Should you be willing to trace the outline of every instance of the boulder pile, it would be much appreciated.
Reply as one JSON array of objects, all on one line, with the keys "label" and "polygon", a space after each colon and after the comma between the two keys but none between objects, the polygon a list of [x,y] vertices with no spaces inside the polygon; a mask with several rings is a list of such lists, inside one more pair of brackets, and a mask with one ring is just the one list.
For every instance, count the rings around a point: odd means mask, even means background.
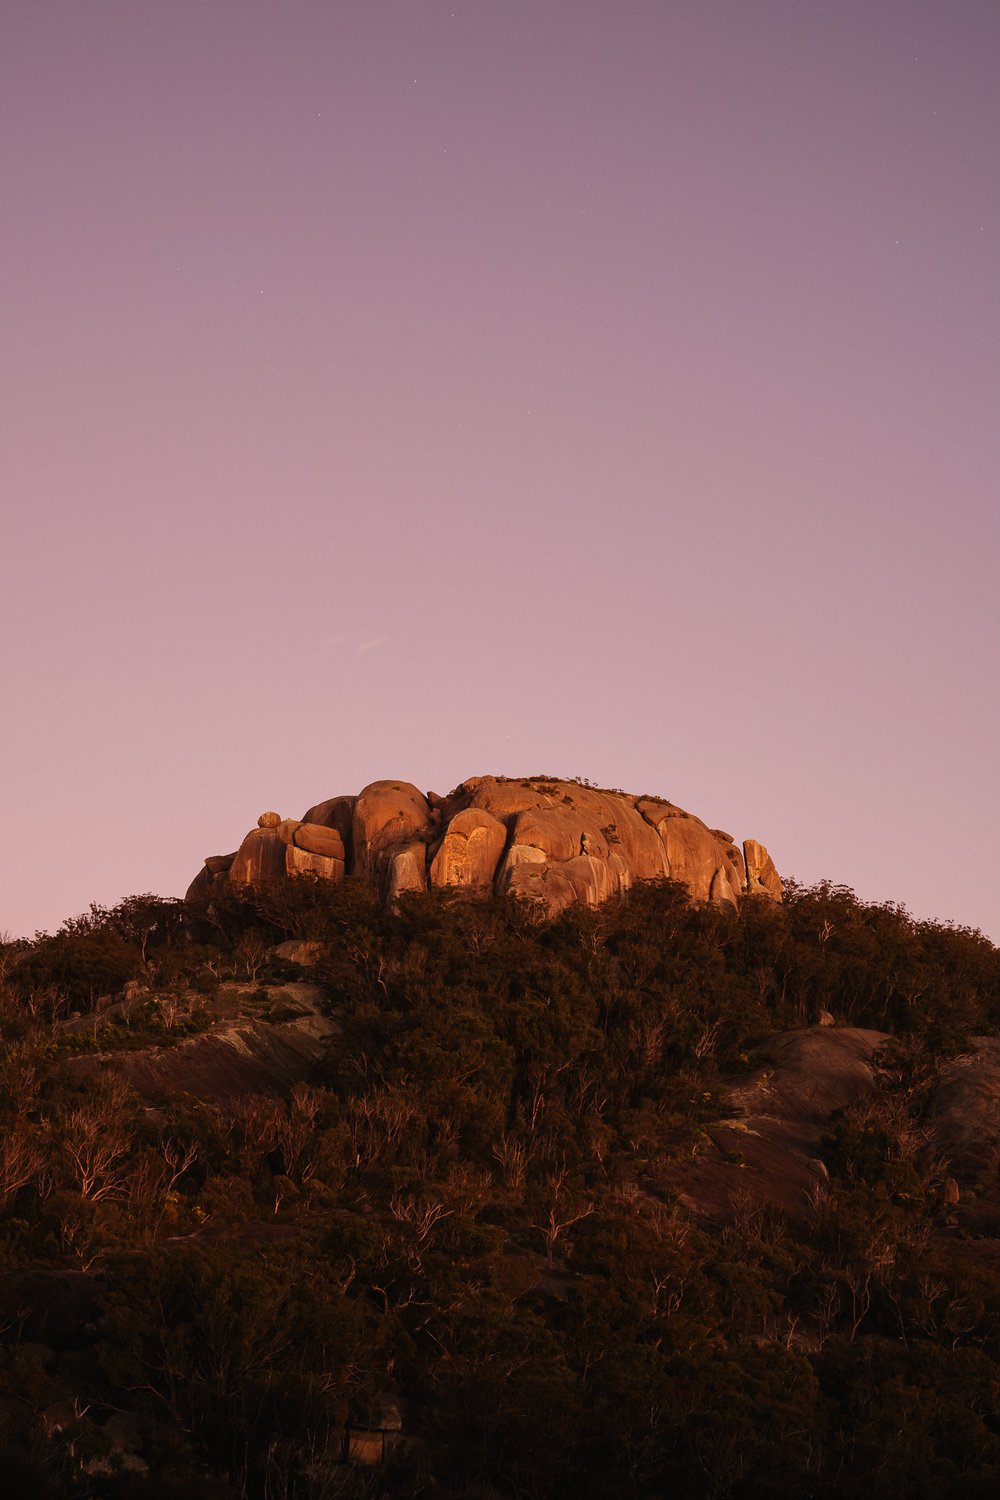
[{"label": "boulder pile", "polygon": [[375,781],[356,796],[338,796],[308,808],[301,820],[283,819],[275,812],[265,812],[234,854],[209,857],[187,892],[188,899],[204,899],[227,885],[246,885],[308,874],[338,882],[348,873],[364,879],[388,905],[406,892],[444,886],[511,894],[541,901],[553,913],[575,902],[596,906],[639,881],[667,877],[683,882],[696,900],[737,904],[746,893],[781,899],[781,881],[764,845],[749,839],[739,848],[730,836],[662,798],[599,789],[579,781],[470,777],[445,798],[400,781]]}]

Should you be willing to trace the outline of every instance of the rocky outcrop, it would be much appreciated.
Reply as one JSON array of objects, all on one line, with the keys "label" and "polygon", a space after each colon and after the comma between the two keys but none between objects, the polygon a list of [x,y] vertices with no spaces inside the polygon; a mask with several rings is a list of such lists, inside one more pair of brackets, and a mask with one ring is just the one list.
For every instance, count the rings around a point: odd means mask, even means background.
[{"label": "rocky outcrop", "polygon": [[637,881],[668,877],[684,883],[697,900],[738,904],[747,893],[781,899],[781,881],[764,845],[748,839],[740,850],[730,836],[664,799],[546,778],[499,778],[471,777],[447,797],[421,793],[413,784],[397,781],[375,781],[356,797],[338,796],[310,807],[301,820],[282,819],[276,812],[263,813],[234,855],[210,857],[188,891],[188,899],[205,899],[224,886],[266,882],[306,873],[339,882],[347,872],[367,881],[388,904],[406,892],[444,886],[511,894],[539,901],[553,913],[575,902],[594,906],[625,891]]},{"label": "rocky outcrop", "polygon": [[717,1119],[705,1123],[698,1150],[667,1165],[665,1175],[683,1205],[704,1219],[721,1223],[764,1204],[774,1204],[790,1214],[800,1214],[824,1192],[829,1173],[822,1159],[824,1139],[834,1113],[860,1101],[877,1090],[877,1054],[891,1039],[875,1030],[827,1027],[780,1033],[761,1039],[749,1058],[752,1075],[731,1080],[716,1097],[723,1110]]},{"label": "rocky outcrop", "polygon": [[974,1049],[949,1060],[944,1064],[932,1097],[931,1128],[936,1141],[961,1179],[968,1181],[995,1180],[1000,1161],[1000,1039],[993,1037],[976,1037]]},{"label": "rocky outcrop", "polygon": [[746,872],[746,889],[752,893],[768,895],[776,899],[780,899],[782,890],[780,878],[766,848],[754,840],[745,840],[744,845],[744,860]]},{"label": "rocky outcrop", "polygon": [[[339,1029],[336,1021],[324,1013],[322,992],[314,985],[303,982],[286,982],[272,992],[282,1000],[285,1015],[242,1017],[234,1004],[241,987],[235,983],[222,987],[214,1003],[220,1018],[209,1031],[171,1045],[108,1053],[90,1053],[72,1060],[71,1071],[81,1077],[105,1076],[110,1070],[120,1075],[140,1094],[153,1101],[183,1093],[209,1103],[224,1104],[244,1099],[249,1095],[285,1096],[298,1083],[309,1077]],[[281,955],[296,963],[304,960],[287,953]],[[282,947],[309,948],[308,944],[289,944]]]},{"label": "rocky outcrop", "polygon": [[336,829],[294,820],[283,820],[275,812],[265,812],[258,818],[258,827],[247,834],[235,855],[210,858],[187,895],[191,898],[226,882],[233,885],[261,884],[295,875],[310,874],[334,881],[342,880],[345,869],[345,854],[342,838]]}]

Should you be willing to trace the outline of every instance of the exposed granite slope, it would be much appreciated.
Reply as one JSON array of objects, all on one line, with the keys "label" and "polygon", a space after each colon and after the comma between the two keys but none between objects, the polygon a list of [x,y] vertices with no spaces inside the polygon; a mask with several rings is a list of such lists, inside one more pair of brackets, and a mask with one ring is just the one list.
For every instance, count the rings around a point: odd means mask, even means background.
[{"label": "exposed granite slope", "polygon": [[835,1112],[855,1103],[877,1089],[876,1054],[891,1040],[887,1034],[870,1029],[821,1027],[775,1034],[760,1041],[752,1058],[758,1065],[750,1079],[731,1082],[720,1098],[725,1114],[705,1128],[700,1150],[686,1162],[674,1164],[666,1174],[684,1205],[702,1217],[727,1222],[739,1206],[755,1208],[769,1202],[792,1214],[802,1213],[829,1177],[821,1156],[821,1143]]},{"label": "exposed granite slope", "polygon": [[84,1076],[117,1072],[145,1099],[168,1099],[181,1093],[211,1103],[225,1103],[252,1095],[283,1096],[308,1074],[325,1053],[340,1027],[324,1010],[321,992],[314,984],[295,982],[282,984],[275,992],[291,1004],[293,1013],[280,1019],[267,1016],[230,1014],[225,1007],[226,992],[239,991],[236,985],[223,986],[218,1004],[219,1013],[210,1030],[172,1045],[85,1054],[69,1061],[70,1072]]}]

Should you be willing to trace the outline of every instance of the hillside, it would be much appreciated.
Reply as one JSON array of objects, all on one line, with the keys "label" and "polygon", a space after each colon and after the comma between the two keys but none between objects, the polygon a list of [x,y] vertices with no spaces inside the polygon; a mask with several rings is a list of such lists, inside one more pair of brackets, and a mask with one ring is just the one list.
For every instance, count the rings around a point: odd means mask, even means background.
[{"label": "hillside", "polygon": [[[498,893],[490,880],[392,892],[399,840],[353,844],[354,875],[220,881],[180,902],[137,896],[2,951],[0,1130],[0,1440],[9,1494],[44,1497],[460,1497],[815,1497],[992,1496],[1000,1466],[1000,954],[979,934],[862,903],[841,886],[698,900],[680,879],[637,879],[598,906]],[[464,783],[467,801],[419,840],[427,869],[459,860],[448,840],[480,789]],[[503,797],[547,796],[545,807],[513,807],[504,826],[507,854],[555,796],[517,781]],[[574,792],[580,819],[608,815]]]}]

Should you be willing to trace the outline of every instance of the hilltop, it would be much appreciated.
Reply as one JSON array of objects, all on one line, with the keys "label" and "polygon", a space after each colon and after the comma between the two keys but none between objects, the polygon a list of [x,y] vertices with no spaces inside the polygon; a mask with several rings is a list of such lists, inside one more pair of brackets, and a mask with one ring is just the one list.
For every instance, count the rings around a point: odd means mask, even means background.
[{"label": "hilltop", "polygon": [[781,895],[781,881],[764,845],[748,839],[739,848],[728,834],[661,797],[598,788],[585,781],[542,777],[512,778],[485,776],[466,779],[446,797],[423,792],[408,782],[383,780],[370,784],[358,796],[337,796],[310,807],[299,821],[265,811],[234,853],[209,857],[187,893],[188,899],[199,900],[220,889],[307,874],[335,882],[357,874],[389,904],[407,892],[456,887],[531,898],[554,913],[576,902],[593,906],[627,891],[636,881],[669,878],[682,882],[696,900],[722,901],[736,906],[746,894]]}]

